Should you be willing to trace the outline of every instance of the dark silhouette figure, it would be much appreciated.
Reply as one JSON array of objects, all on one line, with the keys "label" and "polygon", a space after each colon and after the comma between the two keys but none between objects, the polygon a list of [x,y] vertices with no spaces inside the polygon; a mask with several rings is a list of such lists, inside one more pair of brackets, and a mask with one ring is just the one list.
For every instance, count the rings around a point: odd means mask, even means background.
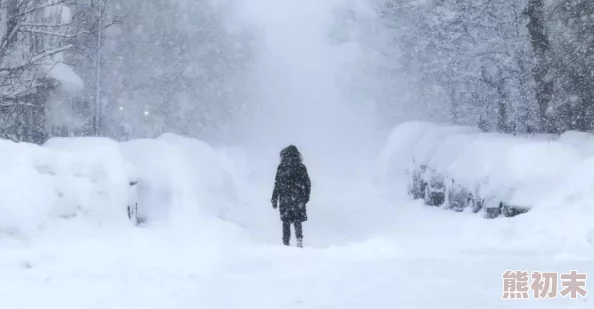
[{"label": "dark silhouette figure", "polygon": [[271,201],[274,209],[279,208],[281,221],[283,222],[283,243],[288,246],[291,236],[290,225],[294,224],[297,243],[297,247],[302,247],[303,231],[302,226],[302,222],[307,221],[307,216],[306,205],[309,201],[310,195],[311,185],[308,173],[306,168],[302,161],[301,155],[296,146],[290,145],[282,150],[280,154],[281,162],[278,167],[275,179],[275,183]]}]

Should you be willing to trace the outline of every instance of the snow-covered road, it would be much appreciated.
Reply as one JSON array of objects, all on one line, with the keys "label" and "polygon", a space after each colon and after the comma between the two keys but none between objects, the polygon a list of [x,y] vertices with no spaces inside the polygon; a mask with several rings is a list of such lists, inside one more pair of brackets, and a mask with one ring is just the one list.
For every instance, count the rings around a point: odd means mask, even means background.
[{"label": "snow-covered road", "polygon": [[[229,167],[231,182],[220,181],[225,191],[208,186],[219,173],[212,172],[218,162],[185,147],[184,156],[167,156],[167,152],[143,152],[142,180],[153,185],[139,192],[142,202],[162,195],[153,206],[165,208],[155,214],[168,213],[161,221],[156,214],[146,226],[134,227],[114,205],[105,205],[70,193],[76,203],[59,213],[70,214],[67,219],[52,214],[37,222],[5,211],[6,219],[36,227],[22,230],[31,234],[11,234],[11,230],[0,230],[0,309],[120,309],[204,308],[208,309],[291,308],[593,308],[589,297],[576,299],[562,297],[552,300],[503,300],[503,273],[508,270],[594,273],[594,251],[582,222],[578,206],[569,211],[538,209],[517,217],[488,220],[472,213],[460,213],[423,205],[422,201],[413,201],[406,193],[407,181],[395,178],[386,183],[374,179],[370,162],[345,161],[345,166],[325,164],[321,158],[307,156],[305,160],[313,179],[312,198],[308,206],[308,221],[304,224],[306,249],[281,246],[280,219],[269,203],[276,156],[266,157],[257,154]],[[32,180],[47,179],[54,180],[37,191],[55,194],[55,188],[86,188],[66,185],[87,183],[80,173],[69,183],[68,173],[56,168],[62,178],[56,179],[37,174]],[[116,165],[89,165],[89,171],[108,171],[119,175]],[[13,204],[36,214],[44,203],[29,205],[16,203],[20,197],[15,195]],[[196,143],[168,136],[178,144],[190,146]],[[163,150],[169,144],[150,141],[155,149]],[[102,187],[89,187],[103,193]],[[191,163],[204,165],[200,170]]]},{"label": "snow-covered road", "polygon": [[[90,228],[82,222],[73,221],[56,223],[39,238],[23,243],[3,239],[3,253],[0,257],[0,292],[0,308],[21,309],[41,308],[54,309],[206,308],[218,309],[241,308],[527,308],[593,308],[587,299],[523,300],[502,300],[502,275],[505,270],[550,271],[568,272],[573,269],[594,274],[591,251],[569,251],[565,248],[535,246],[512,231],[522,228],[511,220],[489,221],[475,216],[426,207],[404,198],[399,201],[398,214],[389,220],[377,220],[375,225],[365,217],[360,217],[359,226],[352,226],[352,232],[361,236],[348,242],[343,230],[331,231],[332,223],[313,220],[305,225],[307,248],[301,249],[280,246],[280,236],[263,238],[264,233],[248,233],[242,228],[216,220],[202,219],[193,226],[168,226],[164,224],[139,228],[126,227],[115,230],[103,228]],[[385,218],[388,213],[379,213],[377,219]],[[265,230],[273,230],[275,225],[271,223]]]}]

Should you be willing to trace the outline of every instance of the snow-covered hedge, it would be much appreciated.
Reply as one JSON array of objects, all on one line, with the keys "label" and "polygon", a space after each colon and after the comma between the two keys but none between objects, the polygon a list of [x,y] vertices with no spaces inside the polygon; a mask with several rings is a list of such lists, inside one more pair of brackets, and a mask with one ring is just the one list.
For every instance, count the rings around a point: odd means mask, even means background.
[{"label": "snow-covered hedge", "polygon": [[48,223],[63,219],[83,219],[91,224],[112,225],[136,223],[136,216],[130,217],[126,213],[137,206],[140,219],[155,219],[174,214],[179,219],[192,219],[192,215],[201,214],[224,217],[229,203],[233,202],[235,189],[228,162],[219,153],[203,142],[170,134],[166,134],[156,139],[137,140],[121,143],[105,138],[53,138],[42,146],[31,144],[0,140],[0,152],[2,156],[0,163],[0,233],[25,237],[40,230]]},{"label": "snow-covered hedge", "polygon": [[[516,136],[492,133],[484,133],[472,127],[445,125],[420,122],[409,122],[397,126],[392,132],[384,149],[379,158],[386,179],[393,179],[407,174],[410,194],[417,198],[424,199],[427,205],[441,206],[459,211],[470,210],[477,212],[484,211],[487,217],[494,217],[499,215],[514,216],[541,205],[550,205],[552,194],[574,177],[574,172],[582,167],[590,167],[589,161],[594,153],[594,138],[591,134],[576,132],[568,132],[560,136],[546,135]],[[594,185],[594,177],[590,178],[587,182]],[[590,174],[594,176],[594,170],[590,170]]]}]

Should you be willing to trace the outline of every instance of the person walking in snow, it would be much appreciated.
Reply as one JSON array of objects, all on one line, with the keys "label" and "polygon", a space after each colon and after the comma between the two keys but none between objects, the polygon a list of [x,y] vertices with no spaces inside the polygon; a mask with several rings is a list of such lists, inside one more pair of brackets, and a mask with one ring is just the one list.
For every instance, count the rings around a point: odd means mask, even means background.
[{"label": "person walking in snow", "polygon": [[303,163],[301,155],[296,146],[290,145],[280,152],[281,161],[277,169],[271,203],[275,210],[279,206],[280,218],[283,224],[282,233],[282,237],[284,245],[289,246],[289,242],[291,237],[291,224],[294,225],[297,242],[297,246],[302,248],[303,244],[303,233],[302,222],[307,221],[307,216],[306,205],[309,201],[310,197],[311,185],[307,169]]}]

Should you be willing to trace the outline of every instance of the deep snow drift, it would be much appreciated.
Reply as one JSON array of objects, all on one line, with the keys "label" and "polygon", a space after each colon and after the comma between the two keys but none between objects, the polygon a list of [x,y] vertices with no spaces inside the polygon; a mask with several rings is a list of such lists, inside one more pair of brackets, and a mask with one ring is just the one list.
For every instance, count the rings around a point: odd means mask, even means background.
[{"label": "deep snow drift", "polygon": [[[422,145],[422,135],[433,130],[432,125],[404,124],[396,129],[376,163],[374,173],[358,171],[349,181],[332,177],[322,169],[310,168],[313,182],[309,221],[305,225],[305,249],[281,247],[278,215],[269,204],[276,160],[261,164],[249,152],[236,148],[214,149],[203,142],[169,134],[153,140],[135,140],[121,144],[105,139],[55,139],[43,147],[3,142],[5,175],[21,180],[20,185],[10,185],[9,178],[3,177],[2,204],[17,207],[1,207],[2,226],[0,267],[3,275],[0,280],[1,304],[8,308],[156,308],[315,307],[344,308],[398,306],[408,308],[457,307],[508,308],[589,308],[588,301],[563,298],[539,302],[501,301],[501,274],[508,269],[592,272],[592,245],[584,240],[582,221],[572,221],[589,214],[579,209],[589,202],[588,186],[567,187],[582,197],[565,200],[559,207],[535,205],[534,211],[512,219],[487,220],[475,215],[428,207],[407,197],[405,169],[415,149],[396,146],[413,145],[408,136],[423,128],[416,139]],[[148,220],[145,226],[134,227],[126,216],[128,182],[131,178],[139,181],[137,191],[140,208]],[[566,146],[580,148],[582,138],[572,138]],[[485,146],[491,138],[468,132]],[[317,158],[305,156],[305,163],[315,162]],[[426,298],[426,288],[432,289],[433,297]],[[456,154],[444,153],[446,157],[456,159]]]},{"label": "deep snow drift", "polygon": [[[396,127],[391,134],[385,147],[378,159],[376,176],[386,185],[397,187],[411,181],[410,173],[424,164],[445,178],[446,188],[455,184],[466,188],[486,200],[485,207],[498,206],[488,204],[501,201],[514,205],[530,207],[530,212],[510,220],[499,220],[485,225],[500,224],[515,235],[508,240],[522,247],[531,246],[543,248],[554,248],[560,246],[583,246],[587,248],[594,246],[594,212],[592,191],[594,180],[591,176],[593,164],[591,143],[592,135],[578,132],[567,132],[559,136],[546,135],[536,136],[513,136],[479,132],[476,128],[417,122],[409,122]],[[402,175],[408,175],[403,182]],[[490,235],[491,239],[498,236]]]},{"label": "deep snow drift", "polygon": [[[353,162],[350,169],[338,164],[339,168],[317,164],[318,158],[303,154],[312,179],[311,219],[306,225],[307,245],[318,248],[350,244],[375,238],[399,238],[403,245],[415,247],[414,242],[423,237],[431,241],[432,245],[414,249],[419,253],[440,250],[536,250],[541,249],[552,254],[561,254],[565,251],[587,256],[594,242],[594,217],[592,188],[590,135],[571,132],[559,136],[515,137],[480,133],[471,128],[421,123],[405,123],[395,128],[375,162]],[[138,203],[139,215],[147,220],[147,226],[176,228],[184,233],[186,228],[213,237],[214,243],[223,238],[235,243],[235,237],[268,244],[278,245],[280,223],[269,202],[278,156],[276,152],[265,156],[236,148],[215,149],[203,142],[166,133],[157,139],[142,139],[121,143],[101,138],[63,138],[50,140],[42,147],[5,141],[0,142],[4,156],[2,163],[0,226],[4,240],[19,239],[26,241],[41,237],[49,230],[66,225],[75,225],[91,233],[135,229],[126,216],[126,206]],[[512,219],[487,220],[471,214],[441,213],[440,209],[422,207],[420,201],[412,201],[406,190],[410,181],[409,169],[415,164],[426,164],[469,187],[477,186],[486,194],[511,201],[521,201],[533,208],[530,212]],[[199,221],[220,231],[214,234]],[[481,233],[467,233],[468,229],[477,229]],[[440,235],[441,230],[449,230],[448,235]],[[139,182],[134,187],[128,184],[133,181]]]}]

